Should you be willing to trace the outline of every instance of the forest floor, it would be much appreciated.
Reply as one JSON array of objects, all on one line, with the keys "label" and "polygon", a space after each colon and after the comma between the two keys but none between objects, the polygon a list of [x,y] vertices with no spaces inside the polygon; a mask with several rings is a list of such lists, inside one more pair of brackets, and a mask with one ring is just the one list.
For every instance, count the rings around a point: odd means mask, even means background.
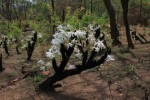
[{"label": "forest floor", "polygon": [[[6,54],[3,54],[3,65],[6,69],[4,71],[0,73],[0,100],[145,100],[148,96],[150,100],[150,94],[149,96],[150,88],[150,44],[141,44],[137,41],[133,43],[135,44],[135,49],[129,50],[124,47],[113,47],[112,50],[112,54],[115,58],[115,61],[106,62],[98,68],[100,70],[97,70],[97,68],[85,71],[78,75],[71,76],[59,82],[57,82],[63,86],[55,89],[57,90],[53,91],[42,92],[36,91],[36,85],[34,81],[33,77],[27,77],[19,81],[5,87],[4,86],[4,85],[9,83],[9,82],[18,78],[24,76],[21,72],[22,66],[36,66],[35,62],[37,62],[44,52],[43,50],[39,51],[40,47],[46,48],[42,45],[36,49],[34,53],[32,59],[34,60],[31,62],[25,62],[26,56],[26,52],[24,51],[19,55],[16,54],[15,49],[11,49],[10,52],[10,56],[6,58]],[[127,46],[125,35],[121,34],[121,41],[125,47],[126,44]],[[150,40],[150,36],[146,36],[147,39]]]}]

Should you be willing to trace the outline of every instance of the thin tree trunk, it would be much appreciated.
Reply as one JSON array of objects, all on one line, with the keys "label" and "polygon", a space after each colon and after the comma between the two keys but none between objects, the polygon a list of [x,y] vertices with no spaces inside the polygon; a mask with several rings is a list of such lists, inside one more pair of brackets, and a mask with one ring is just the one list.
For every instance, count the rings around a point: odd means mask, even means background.
[{"label": "thin tree trunk", "polygon": [[134,46],[131,38],[129,25],[128,20],[128,6],[129,0],[121,0],[121,2],[123,10],[123,17],[125,26],[127,39],[129,49],[130,48],[134,48]]},{"label": "thin tree trunk", "polygon": [[[55,8],[54,4],[54,0],[51,0],[52,10],[52,14],[54,15]],[[54,26],[53,24],[52,29],[53,35],[55,32],[55,24]],[[54,23],[55,23],[54,19],[53,22]]]},{"label": "thin tree trunk", "polygon": [[51,0],[52,7],[52,11],[54,15],[55,6],[54,8],[54,0]]},{"label": "thin tree trunk", "polygon": [[142,19],[142,14],[143,4],[143,0],[140,0],[140,16]]},{"label": "thin tree trunk", "polygon": [[91,0],[91,13],[93,13],[93,0]]},{"label": "thin tree trunk", "polygon": [[104,3],[110,18],[110,23],[111,33],[111,37],[113,40],[113,45],[120,45],[121,43],[118,38],[119,36],[119,32],[117,27],[116,18],[116,14],[113,6],[110,0],[103,0]]},{"label": "thin tree trunk", "polygon": [[4,67],[3,69],[2,60],[2,52],[0,55],[0,72],[3,71]]}]

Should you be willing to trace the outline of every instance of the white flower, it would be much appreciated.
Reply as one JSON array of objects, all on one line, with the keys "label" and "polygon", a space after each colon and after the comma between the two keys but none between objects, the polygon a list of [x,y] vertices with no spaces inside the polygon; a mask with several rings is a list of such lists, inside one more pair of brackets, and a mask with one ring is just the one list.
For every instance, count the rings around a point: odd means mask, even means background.
[{"label": "white flower", "polygon": [[40,69],[41,71],[45,71],[46,70],[46,66],[41,66]]},{"label": "white flower", "polygon": [[48,52],[46,52],[46,57],[51,58],[49,59],[53,59],[55,56],[55,55],[50,48]]},{"label": "white flower", "polygon": [[82,58],[82,54],[80,53],[79,48],[78,50],[75,46],[74,50],[75,56],[76,57],[80,59]]},{"label": "white flower", "polygon": [[77,42],[76,38],[75,40],[74,38],[71,42],[72,44],[76,44]]},{"label": "white flower", "polygon": [[32,31],[32,33],[35,33],[35,31]]},{"label": "white flower", "polygon": [[80,59],[82,58],[82,54],[79,52],[75,54],[76,57]]},{"label": "white flower", "polygon": [[68,24],[67,27],[68,28],[70,29],[71,27],[72,26]]},{"label": "white flower", "polygon": [[25,49],[27,46],[27,44],[25,44],[20,48]]},{"label": "white flower", "polygon": [[74,44],[70,43],[68,44],[68,48],[71,47],[73,47],[73,45]]},{"label": "white flower", "polygon": [[113,56],[112,55],[108,55],[106,59],[106,61],[114,61],[115,60]]},{"label": "white flower", "polygon": [[31,39],[30,44],[33,44],[33,41]]},{"label": "white flower", "polygon": [[95,41],[95,38],[93,34],[90,34],[87,39],[91,42],[91,41]]},{"label": "white flower", "polygon": [[100,51],[100,48],[99,47],[95,47],[95,51],[98,52]]},{"label": "white flower", "polygon": [[103,37],[105,35],[101,33],[100,36],[101,37]]},{"label": "white flower", "polygon": [[67,32],[66,36],[67,38],[71,38],[72,35],[73,37],[74,32],[70,31],[68,32]]},{"label": "white flower", "polygon": [[80,38],[84,38],[86,34],[86,32],[79,30],[77,30],[74,34],[74,35],[79,37]]},{"label": "white flower", "polygon": [[51,40],[52,45],[59,45],[65,41],[63,39],[59,39],[55,38],[57,39],[52,39],[52,42]]},{"label": "white flower", "polygon": [[99,40],[98,39],[95,43],[95,49],[96,47],[100,49],[105,49],[106,48],[103,42]]},{"label": "white flower", "polygon": [[42,38],[43,36],[40,32],[38,35],[38,38]]},{"label": "white flower", "polygon": [[90,24],[87,26],[91,29],[89,30],[94,30],[93,26],[94,27],[92,24]]},{"label": "white flower", "polygon": [[53,65],[49,62],[48,61],[45,65],[49,67],[50,66],[51,66]]},{"label": "white flower", "polygon": [[60,47],[53,45],[55,46],[50,47],[52,48],[48,50],[52,52],[55,54],[57,53],[60,54]]},{"label": "white flower", "polygon": [[44,61],[43,60],[39,60],[38,63],[40,65],[44,65]]},{"label": "white flower", "polygon": [[58,25],[57,30],[61,31],[63,28],[63,26],[62,25]]},{"label": "white flower", "polygon": [[25,40],[21,40],[22,44],[24,41]]},{"label": "white flower", "polygon": [[70,66],[66,69],[69,70],[77,68],[75,66],[75,65],[68,65]]},{"label": "white flower", "polygon": [[100,28],[100,25],[99,25],[93,30],[96,30]]}]

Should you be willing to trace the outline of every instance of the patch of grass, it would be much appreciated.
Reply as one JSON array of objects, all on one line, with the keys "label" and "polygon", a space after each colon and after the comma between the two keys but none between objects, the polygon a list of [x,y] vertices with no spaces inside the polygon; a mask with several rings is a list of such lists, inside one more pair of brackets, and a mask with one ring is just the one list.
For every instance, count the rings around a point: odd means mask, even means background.
[{"label": "patch of grass", "polygon": [[6,76],[6,80],[9,81],[13,79],[16,75],[16,73],[10,73]]},{"label": "patch of grass", "polygon": [[120,60],[125,59],[126,55],[121,53],[122,54],[118,54],[118,59],[122,59]]},{"label": "patch of grass", "polygon": [[134,74],[135,70],[134,66],[135,67],[134,65],[127,65],[126,67],[125,65],[125,70],[127,74],[127,75],[131,75]]},{"label": "patch of grass", "polygon": [[120,53],[124,53],[122,54],[126,53],[129,53],[130,51],[130,49],[126,47],[122,46],[121,48],[120,46]]},{"label": "patch of grass", "polygon": [[44,78],[40,75],[36,75],[35,74],[34,79],[35,82],[39,82]]}]

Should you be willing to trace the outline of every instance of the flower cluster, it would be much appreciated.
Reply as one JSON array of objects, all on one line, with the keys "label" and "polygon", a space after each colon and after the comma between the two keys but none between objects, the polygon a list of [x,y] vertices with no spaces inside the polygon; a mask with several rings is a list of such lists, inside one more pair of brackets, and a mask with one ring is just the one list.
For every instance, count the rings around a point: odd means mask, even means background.
[{"label": "flower cluster", "polygon": [[[74,48],[72,55],[72,57],[74,57],[80,60],[83,58],[83,51],[87,51],[91,54],[94,50],[97,53],[107,49],[106,45],[105,44],[105,37],[103,33],[101,33],[101,27],[99,25],[95,27],[90,24],[88,27],[85,27],[81,29],[76,29],[72,27],[74,26],[69,25],[63,26],[65,25],[60,25],[57,27],[57,31],[53,36],[53,38],[51,42],[51,47],[46,53],[46,57],[52,60],[58,56],[56,55],[60,56],[62,53],[61,48],[62,44],[68,50],[70,48]],[[45,66],[44,63],[41,61],[39,61],[38,64],[41,65],[40,70],[45,70]],[[109,55],[106,60],[107,61],[111,61],[116,59],[112,58],[114,57]],[[68,65],[70,66],[66,69],[73,69],[76,67],[73,65]],[[42,66],[44,65],[44,67]]]},{"label": "flower cluster", "polygon": [[[100,26],[95,27],[95,28],[91,25],[88,26],[90,27],[85,27],[82,29],[78,29],[78,30],[74,28],[72,27],[74,26],[66,25],[68,26],[59,25],[57,28],[57,32],[52,36],[54,37],[51,42],[52,46],[48,51],[47,53],[46,51],[46,56],[51,59],[52,59],[57,55],[55,54],[60,54],[60,45],[63,44],[67,46],[69,49],[69,47],[73,47],[74,45],[74,52],[75,56],[79,58],[80,60],[82,57],[82,55],[79,49],[78,48],[79,45],[84,46],[82,45],[86,43],[86,41],[89,41],[90,45],[84,48],[86,48],[90,46],[90,49],[92,49],[91,47],[95,48],[95,51],[98,52],[102,49],[105,49],[106,48],[102,40],[97,39],[93,36],[97,33],[94,31],[98,29],[96,28],[100,28]],[[100,34],[100,37],[104,35]]]}]

